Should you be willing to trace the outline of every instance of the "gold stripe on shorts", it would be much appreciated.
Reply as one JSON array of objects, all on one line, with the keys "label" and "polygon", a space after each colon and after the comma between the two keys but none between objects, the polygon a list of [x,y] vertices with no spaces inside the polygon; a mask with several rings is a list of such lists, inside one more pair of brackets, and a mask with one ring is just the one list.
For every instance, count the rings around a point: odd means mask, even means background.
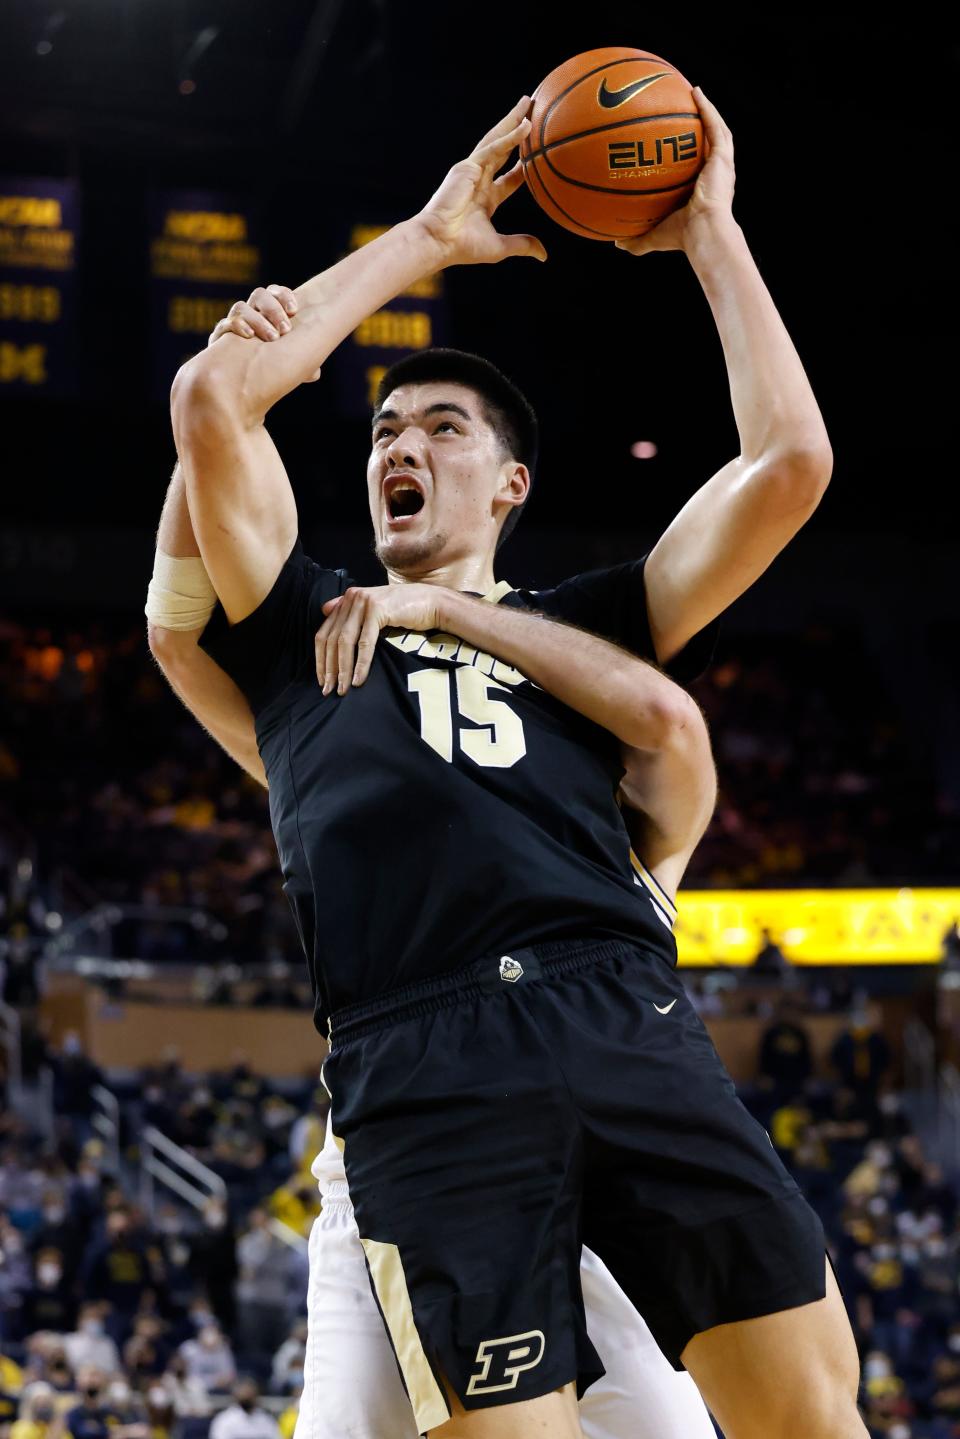
[{"label": "gold stripe on shorts", "polygon": [[361,1238],[378,1300],[413,1408],[418,1432],[423,1434],[448,1422],[450,1414],[446,1399],[437,1382],[417,1332],[407,1285],[398,1248],[395,1244]]}]

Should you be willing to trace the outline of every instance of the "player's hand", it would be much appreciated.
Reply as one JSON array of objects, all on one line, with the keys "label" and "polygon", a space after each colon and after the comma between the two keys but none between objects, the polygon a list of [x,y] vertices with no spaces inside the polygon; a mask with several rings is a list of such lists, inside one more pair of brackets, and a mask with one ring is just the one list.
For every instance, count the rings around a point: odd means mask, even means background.
[{"label": "player's hand", "polygon": [[368,674],[380,632],[385,626],[423,631],[439,628],[439,605],[443,592],[440,586],[425,584],[397,584],[374,587],[350,587],[342,596],[327,601],[322,607],[326,618],[315,638],[316,672],[324,694],[330,694],[335,687],[341,696],[353,685],[362,685]]},{"label": "player's hand", "polygon": [[526,234],[502,235],[493,225],[492,218],[499,206],[524,183],[520,161],[498,179],[497,174],[515,148],[529,132],[532,100],[525,96],[504,118],[487,133],[468,157],[454,165],[432,198],[416,218],[444,251],[443,265],[495,263],[512,256],[527,256],[546,261],[546,250],[538,238]]},{"label": "player's hand", "polygon": [[[293,291],[286,287],[275,284],[256,288],[246,301],[237,301],[215,328],[208,340],[208,347],[228,333],[247,339],[257,338],[264,341],[275,341],[291,330],[298,308],[298,302]],[[308,380],[316,380],[322,372],[318,369]]]},{"label": "player's hand", "polygon": [[692,195],[686,205],[672,213],[646,233],[636,238],[614,242],[617,248],[639,255],[658,250],[686,249],[692,238],[707,224],[719,218],[731,219],[735,184],[734,150],[732,134],[716,108],[697,86],[693,92],[703,122],[707,152],[707,159],[699,175]]}]

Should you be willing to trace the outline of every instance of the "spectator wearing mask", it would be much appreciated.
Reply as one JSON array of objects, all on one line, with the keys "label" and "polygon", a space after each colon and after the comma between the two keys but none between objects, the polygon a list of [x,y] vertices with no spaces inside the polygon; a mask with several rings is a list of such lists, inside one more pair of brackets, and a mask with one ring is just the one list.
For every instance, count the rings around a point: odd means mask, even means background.
[{"label": "spectator wearing mask", "polygon": [[205,1205],[203,1213],[204,1226],[191,1241],[191,1267],[195,1275],[202,1275],[208,1298],[215,1317],[225,1332],[232,1333],[236,1319],[235,1287],[238,1270],[236,1238],[229,1223],[225,1202],[218,1198],[213,1198]]},{"label": "spectator wearing mask", "polygon": [[253,1379],[245,1377],[238,1380],[233,1389],[234,1403],[215,1416],[210,1427],[210,1439],[281,1439],[279,1426],[274,1418],[266,1411],[258,1406],[258,1387]]},{"label": "spectator wearing mask", "polygon": [[201,1330],[197,1338],[184,1341],[178,1352],[186,1363],[186,1379],[199,1381],[207,1392],[229,1390],[236,1379],[236,1367],[234,1357],[229,1343],[219,1328],[214,1324],[210,1324]]},{"label": "spectator wearing mask", "polygon": [[93,1368],[108,1376],[120,1371],[120,1356],[115,1342],[106,1332],[103,1303],[97,1302],[83,1304],[80,1311],[77,1331],[64,1337],[64,1347],[67,1359],[76,1374],[82,1368]]},{"label": "spectator wearing mask", "polygon": [[154,1384],[146,1391],[146,1425],[149,1439],[173,1439],[177,1418],[173,1398],[161,1384]]},{"label": "spectator wearing mask", "polygon": [[35,1254],[42,1249],[54,1249],[60,1252],[67,1282],[71,1282],[78,1269],[83,1249],[83,1235],[77,1220],[70,1215],[65,1198],[58,1189],[46,1189],[42,1197],[42,1222],[30,1239],[30,1249]]},{"label": "spectator wearing mask", "polygon": [[271,1391],[281,1394],[292,1394],[302,1385],[307,1341],[307,1320],[297,1321],[289,1336],[276,1352],[273,1361],[271,1375]]},{"label": "spectator wearing mask", "polygon": [[34,1281],[31,1291],[25,1296],[22,1312],[23,1333],[30,1334],[42,1329],[63,1332],[72,1330],[76,1320],[76,1304],[69,1289],[61,1252],[53,1247],[36,1251]]},{"label": "spectator wearing mask", "polygon": [[19,1418],[10,1426],[9,1439],[58,1439],[62,1431],[62,1425],[56,1414],[56,1395],[51,1386],[42,1381],[33,1385],[21,1405]]},{"label": "spectator wearing mask", "polygon": [[240,1342],[244,1350],[275,1350],[286,1336],[288,1327],[289,1267],[289,1253],[285,1244],[272,1233],[268,1214],[261,1207],[250,1212],[248,1230],[240,1239],[237,1246],[239,1277],[237,1288]]},{"label": "spectator wearing mask", "polygon": [[[113,1439],[118,1439],[117,1429],[125,1431],[124,1439],[149,1439],[148,1433],[142,1427],[144,1412],[139,1396],[134,1394],[127,1379],[121,1375],[111,1379],[107,1387],[105,1401],[108,1414],[108,1421]],[[135,1428],[139,1431],[136,1435],[131,1431]]]},{"label": "spectator wearing mask", "polygon": [[78,1387],[82,1402],[67,1411],[64,1417],[64,1431],[73,1439],[110,1439],[110,1413],[103,1397],[108,1376],[98,1367],[86,1365],[78,1373]]}]

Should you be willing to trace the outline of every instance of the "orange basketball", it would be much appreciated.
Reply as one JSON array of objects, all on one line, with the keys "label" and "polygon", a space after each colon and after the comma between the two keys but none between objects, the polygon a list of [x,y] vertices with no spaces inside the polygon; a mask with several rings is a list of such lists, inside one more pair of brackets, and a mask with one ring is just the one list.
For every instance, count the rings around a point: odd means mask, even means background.
[{"label": "orange basketball", "polygon": [[645,51],[609,47],[582,53],[553,70],[534,92],[530,131],[520,150],[526,183],[541,208],[560,225],[588,239],[613,240],[639,236],[689,199],[705,157],[702,122],[688,82],[671,64]]}]

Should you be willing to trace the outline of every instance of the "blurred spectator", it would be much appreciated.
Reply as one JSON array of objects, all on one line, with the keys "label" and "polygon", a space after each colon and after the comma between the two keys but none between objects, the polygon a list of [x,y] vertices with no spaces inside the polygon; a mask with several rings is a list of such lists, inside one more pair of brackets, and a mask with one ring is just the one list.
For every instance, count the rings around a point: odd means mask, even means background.
[{"label": "blurred spectator", "polygon": [[291,1394],[302,1384],[307,1342],[307,1321],[304,1319],[297,1322],[290,1334],[274,1355],[271,1372],[271,1387],[275,1393]]},{"label": "blurred spectator", "polygon": [[54,1248],[45,1248],[37,1251],[34,1257],[35,1268],[32,1287],[24,1298],[21,1316],[23,1331],[27,1334],[46,1329],[64,1332],[73,1328],[77,1310],[65,1272],[62,1253]]},{"label": "blurred spectator", "polygon": [[252,1006],[297,1009],[302,1007],[304,995],[292,978],[291,966],[278,957],[270,962],[267,979],[254,994],[251,1000]]},{"label": "blurred spectator", "polygon": [[84,1240],[82,1227],[76,1218],[69,1213],[64,1192],[58,1188],[44,1189],[42,1200],[42,1221],[30,1238],[30,1248],[36,1255],[41,1249],[55,1251],[59,1254],[66,1281],[71,1284],[78,1270],[82,1253]]},{"label": "blurred spectator", "polygon": [[790,967],[789,963],[780,948],[773,939],[770,931],[765,928],[761,932],[761,945],[753,962],[752,973],[754,977],[781,980]]},{"label": "blurred spectator", "polygon": [[891,1063],[890,1047],[879,1028],[879,1018],[875,1006],[857,1009],[851,1014],[848,1026],[838,1037],[831,1052],[831,1060],[842,1080],[857,1096],[874,1106]]},{"label": "blurred spectator", "polygon": [[238,1242],[239,1279],[237,1284],[238,1332],[243,1349],[249,1350],[261,1347],[272,1353],[286,1336],[288,1311],[289,1284],[286,1247],[271,1231],[269,1214],[259,1207],[251,1211],[247,1229]]},{"label": "blurred spectator", "polygon": [[234,1291],[238,1270],[236,1241],[224,1201],[216,1197],[208,1201],[203,1210],[203,1227],[193,1238],[190,1246],[192,1267],[195,1274],[201,1276],[214,1314],[220,1325],[228,1333],[233,1332],[236,1316],[236,1304]]},{"label": "blurred spectator", "polygon": [[320,1210],[319,1190],[311,1175],[294,1174],[270,1196],[268,1203],[270,1212],[276,1219],[304,1237],[308,1237],[313,1221]]},{"label": "blurred spectator", "polygon": [[275,1419],[257,1404],[259,1396],[255,1380],[243,1377],[235,1384],[233,1392],[234,1403],[215,1416],[210,1427],[210,1439],[280,1439],[280,1431]]},{"label": "blurred spectator", "polygon": [[202,1329],[196,1338],[186,1340],[178,1351],[185,1364],[185,1376],[188,1381],[195,1380],[207,1391],[223,1391],[230,1388],[236,1378],[236,1365],[229,1342],[218,1327],[211,1323]]},{"label": "blurred spectator", "polygon": [[114,1374],[120,1370],[120,1356],[116,1343],[107,1333],[104,1318],[105,1306],[100,1302],[88,1302],[80,1309],[77,1332],[65,1334],[63,1344],[68,1362],[76,1374],[83,1368],[95,1369],[104,1375]]},{"label": "blurred spectator", "polygon": [[135,1319],[133,1333],[123,1350],[123,1364],[133,1383],[139,1388],[143,1388],[150,1379],[161,1376],[166,1369],[171,1350],[165,1339],[166,1326],[163,1320],[154,1315],[141,1315]]},{"label": "blurred spectator", "polygon": [[80,1036],[76,1031],[69,1031],[64,1037],[60,1054],[53,1056],[51,1061],[54,1077],[54,1106],[58,1115],[69,1117],[73,1120],[88,1121],[94,1110],[93,1089],[104,1081],[101,1071],[85,1054]]},{"label": "blurred spectator", "polygon": [[9,1439],[57,1439],[63,1428],[57,1416],[55,1391],[48,1384],[41,1382],[33,1385],[21,1404],[19,1417],[12,1425],[9,1432]]},{"label": "blurred spectator", "polygon": [[107,1375],[95,1367],[83,1367],[78,1374],[78,1387],[82,1402],[67,1411],[64,1420],[65,1431],[75,1439],[108,1439],[110,1431],[110,1415],[104,1399]]},{"label": "blurred spectator", "polygon": [[777,1005],[775,1019],[762,1033],[758,1068],[760,1077],[772,1089],[775,1099],[782,1100],[789,1096],[803,1093],[812,1072],[812,1059],[809,1039],[790,1001],[782,1000]]},{"label": "blurred spectator", "polygon": [[161,1286],[160,1255],[156,1246],[135,1230],[132,1216],[128,1210],[118,1208],[107,1216],[104,1240],[93,1244],[84,1261],[84,1283],[86,1291],[93,1297],[107,1300],[111,1307],[109,1324],[118,1339],[125,1339],[132,1327],[133,1319],[147,1291]]},{"label": "blurred spectator", "polygon": [[146,1421],[149,1439],[173,1439],[177,1423],[177,1414],[172,1396],[162,1385],[156,1384],[151,1386],[146,1393]]},{"label": "blurred spectator", "polygon": [[943,936],[941,960],[948,969],[960,969],[960,918],[955,917]]}]

